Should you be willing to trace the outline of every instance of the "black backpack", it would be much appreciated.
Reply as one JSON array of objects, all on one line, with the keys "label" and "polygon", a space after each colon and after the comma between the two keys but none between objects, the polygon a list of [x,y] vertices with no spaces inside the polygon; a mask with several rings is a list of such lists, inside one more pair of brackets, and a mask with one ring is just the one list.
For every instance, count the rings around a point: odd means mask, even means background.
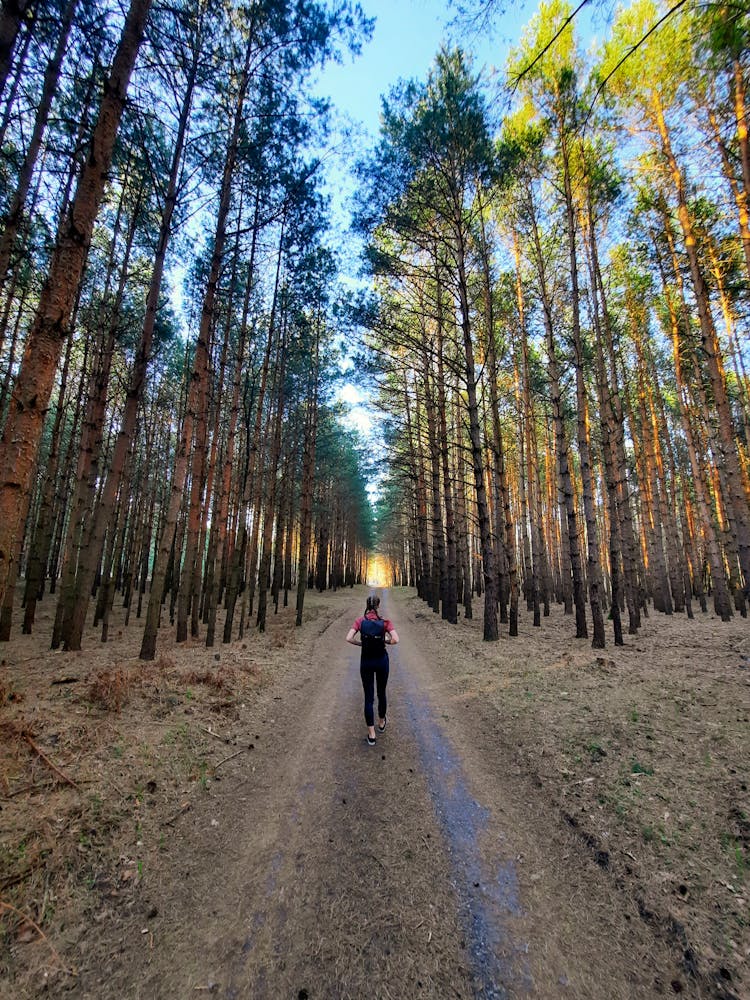
[{"label": "black backpack", "polygon": [[381,619],[372,619],[364,618],[360,625],[360,632],[362,643],[362,654],[364,658],[371,659],[377,659],[382,657],[386,654],[385,633],[385,622]]}]

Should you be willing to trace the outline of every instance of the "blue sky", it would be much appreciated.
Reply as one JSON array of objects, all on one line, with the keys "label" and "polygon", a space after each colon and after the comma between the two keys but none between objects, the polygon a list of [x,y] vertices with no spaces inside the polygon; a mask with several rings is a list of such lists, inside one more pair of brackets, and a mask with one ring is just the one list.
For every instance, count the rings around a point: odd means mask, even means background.
[{"label": "blue sky", "polygon": [[[349,172],[355,159],[374,142],[378,132],[381,97],[401,78],[425,79],[440,45],[446,42],[460,43],[464,48],[476,54],[477,68],[495,63],[501,66],[509,45],[500,36],[493,38],[460,37],[448,27],[453,15],[446,2],[425,0],[360,0],[366,16],[376,18],[372,39],[357,57],[346,57],[341,64],[330,63],[323,71],[315,89],[319,95],[329,97],[335,106],[339,125],[349,127],[349,137],[333,156],[327,171],[329,190],[333,200],[334,212],[341,247],[348,245],[344,268],[351,280],[356,280],[359,246],[347,237],[348,220],[347,199],[351,196],[354,182]],[[361,432],[370,431],[373,418],[366,401],[351,383],[340,389],[340,398],[351,406],[347,423]],[[537,4],[516,3],[512,39],[518,38],[521,27],[530,17]],[[370,484],[371,492],[377,492],[377,484]]]},{"label": "blue sky", "polygon": [[[328,188],[332,198],[337,239],[348,279],[356,281],[359,247],[347,233],[349,217],[347,203],[355,185],[350,171],[354,162],[377,138],[382,97],[400,78],[425,80],[441,44],[458,45],[473,56],[475,69],[489,77],[495,67],[502,73],[510,49],[518,43],[524,27],[538,10],[538,0],[506,0],[504,14],[497,17],[491,32],[470,32],[455,23],[455,11],[446,0],[359,0],[365,14],[376,19],[373,35],[358,57],[348,57],[340,64],[330,64],[322,72],[315,88],[316,95],[329,97],[335,106],[339,128],[349,127],[345,141],[334,144],[334,152],[327,155]],[[370,429],[372,418],[365,401],[353,385],[347,385],[339,395],[351,406],[350,423],[360,430]],[[576,29],[588,41],[604,17],[601,11],[610,5],[590,3],[576,18]]]},{"label": "blue sky", "polygon": [[508,2],[505,15],[497,19],[497,26],[491,37],[486,34],[477,37],[451,25],[455,11],[443,0],[360,0],[366,16],[377,18],[373,36],[360,55],[353,60],[348,57],[342,65],[333,64],[325,68],[318,86],[319,93],[329,95],[341,112],[364,125],[365,129],[373,135],[377,133],[380,98],[399,78],[425,78],[441,43],[459,44],[475,56],[477,69],[495,64],[502,67],[510,43],[517,40],[523,26],[531,17],[536,9],[536,2]]},{"label": "blue sky", "polygon": [[[463,34],[449,26],[454,14],[446,2],[422,0],[360,0],[366,16],[376,18],[373,35],[358,57],[348,57],[340,64],[330,64],[323,71],[315,89],[317,94],[329,97],[336,107],[337,117],[350,125],[350,137],[333,156],[327,171],[337,227],[342,243],[347,241],[348,214],[346,204],[354,182],[348,172],[354,161],[377,137],[382,96],[401,78],[425,79],[440,45],[444,43],[458,44],[474,54],[477,70],[503,65],[510,44],[518,39],[523,25],[529,20],[536,8],[536,2],[509,3],[510,11],[492,37]],[[350,422],[360,430],[368,430],[372,421],[366,403],[353,385],[346,385],[340,395],[351,407]],[[352,280],[356,274],[358,246],[350,242],[345,268]]]},{"label": "blue sky", "polygon": [[[355,163],[375,141],[378,133],[382,97],[401,79],[425,80],[441,44],[459,45],[472,56],[476,71],[489,79],[496,68],[502,80],[509,51],[519,41],[524,27],[536,12],[539,0],[498,0],[497,9],[504,8],[504,13],[495,15],[492,30],[478,33],[456,22],[455,9],[447,0],[360,0],[365,15],[375,19],[373,35],[357,57],[347,55],[340,64],[330,63],[320,72],[312,90],[315,95],[328,97],[334,106],[333,129],[324,153],[327,188],[332,198],[335,240],[345,253],[350,277],[354,278],[358,248],[350,243],[348,202],[354,190],[352,170]],[[590,35],[591,12],[603,5],[592,1],[576,18],[577,31]],[[490,84],[487,92],[490,97],[493,90]]]}]

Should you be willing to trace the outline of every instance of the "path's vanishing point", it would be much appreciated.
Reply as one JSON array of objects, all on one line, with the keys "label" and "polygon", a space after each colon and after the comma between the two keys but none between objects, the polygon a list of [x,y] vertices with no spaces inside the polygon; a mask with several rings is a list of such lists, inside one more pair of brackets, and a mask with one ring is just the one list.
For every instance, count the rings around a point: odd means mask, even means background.
[{"label": "path's vanishing point", "polygon": [[383,610],[397,622],[403,642],[391,654],[389,727],[373,749],[364,742],[357,650],[342,641],[354,613],[341,615],[317,639],[306,662],[298,663],[265,694],[253,719],[254,752],[231,762],[224,777],[194,811],[183,817],[152,894],[159,915],[149,923],[150,944],[145,946],[142,914],[119,924],[117,941],[94,928],[74,992],[81,997],[185,998],[206,995],[232,1000],[469,998],[564,997],[622,1000],[669,993],[676,960],[658,944],[628,902],[567,832],[534,801],[535,790],[513,762],[505,759],[495,721],[478,697],[453,696],[428,626],[413,617],[386,591]]}]

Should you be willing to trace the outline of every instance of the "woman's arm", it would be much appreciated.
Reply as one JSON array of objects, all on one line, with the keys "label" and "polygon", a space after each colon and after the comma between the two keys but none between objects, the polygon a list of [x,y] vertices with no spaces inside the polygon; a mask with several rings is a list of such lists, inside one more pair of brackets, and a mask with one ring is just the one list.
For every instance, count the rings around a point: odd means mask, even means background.
[{"label": "woman's arm", "polygon": [[361,639],[357,637],[357,631],[351,627],[346,637],[346,641],[350,643],[358,646],[362,646]]},{"label": "woman's arm", "polygon": [[386,638],[385,640],[387,644],[398,644],[399,640],[398,634],[395,629],[393,629],[386,633]]}]

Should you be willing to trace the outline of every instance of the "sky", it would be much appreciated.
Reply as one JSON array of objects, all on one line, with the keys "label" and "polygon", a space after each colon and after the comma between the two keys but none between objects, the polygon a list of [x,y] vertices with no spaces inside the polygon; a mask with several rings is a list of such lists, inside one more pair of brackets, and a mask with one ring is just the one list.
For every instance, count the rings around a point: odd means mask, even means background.
[{"label": "sky", "polygon": [[401,78],[425,79],[441,43],[458,44],[475,55],[477,69],[503,64],[511,41],[517,40],[523,26],[532,17],[537,5],[529,0],[508,0],[506,13],[497,20],[496,30],[490,35],[477,36],[451,24],[456,12],[443,0],[360,0],[366,16],[376,18],[373,36],[357,58],[347,57],[342,65],[331,64],[325,68],[318,85],[318,93],[328,95],[341,111],[362,124],[371,135],[377,134],[381,95]]},{"label": "sky", "polygon": [[[399,79],[425,80],[441,44],[460,46],[473,57],[475,70],[490,79],[495,68],[502,76],[509,52],[519,41],[525,26],[537,11],[539,0],[505,0],[503,13],[496,17],[491,30],[479,34],[456,22],[455,9],[447,0],[360,0],[365,16],[376,18],[373,35],[357,57],[346,56],[340,64],[331,63],[323,69],[314,88],[315,95],[328,97],[336,108],[335,117],[340,128],[345,125],[349,128],[348,138],[334,146],[327,168],[337,242],[344,260],[344,281],[356,282],[360,247],[347,232],[349,221],[348,203],[355,189],[351,169],[355,162],[375,141],[378,133],[381,99]],[[351,384],[346,384],[338,395],[351,408],[346,423],[365,434],[373,428],[373,416],[359,390]],[[591,1],[575,18],[576,30],[589,42],[614,4]]]},{"label": "sky", "polygon": [[[349,172],[355,159],[377,138],[382,97],[400,79],[425,79],[441,44],[459,44],[474,55],[476,71],[503,65],[511,43],[519,39],[522,28],[536,10],[536,2],[508,2],[508,11],[492,35],[477,36],[451,26],[455,13],[444,0],[359,0],[366,16],[376,18],[373,35],[358,57],[346,56],[341,64],[331,63],[322,71],[315,87],[315,94],[331,98],[340,124],[350,125],[350,137],[334,155],[328,169],[330,195],[341,240],[345,242],[348,223],[347,202],[353,190],[353,180]],[[354,385],[346,384],[339,397],[351,407],[348,422],[359,431],[369,431],[373,420],[365,401]],[[358,246],[351,244],[349,280],[355,280]]]},{"label": "sky", "polygon": [[313,90],[316,96],[326,97],[332,102],[337,130],[346,133],[344,142],[333,140],[333,151],[329,154],[328,175],[333,179],[332,194],[335,216],[341,219],[342,228],[349,224],[346,200],[352,189],[351,169],[355,159],[374,143],[378,133],[382,98],[401,79],[425,80],[441,44],[460,45],[474,56],[476,70],[491,72],[493,66],[502,67],[511,43],[519,38],[523,26],[531,17],[537,6],[536,0],[507,0],[508,10],[491,36],[467,32],[453,25],[455,13],[447,0],[360,0],[365,16],[375,19],[373,34],[358,56],[345,55],[341,63],[329,62],[321,72]]}]

